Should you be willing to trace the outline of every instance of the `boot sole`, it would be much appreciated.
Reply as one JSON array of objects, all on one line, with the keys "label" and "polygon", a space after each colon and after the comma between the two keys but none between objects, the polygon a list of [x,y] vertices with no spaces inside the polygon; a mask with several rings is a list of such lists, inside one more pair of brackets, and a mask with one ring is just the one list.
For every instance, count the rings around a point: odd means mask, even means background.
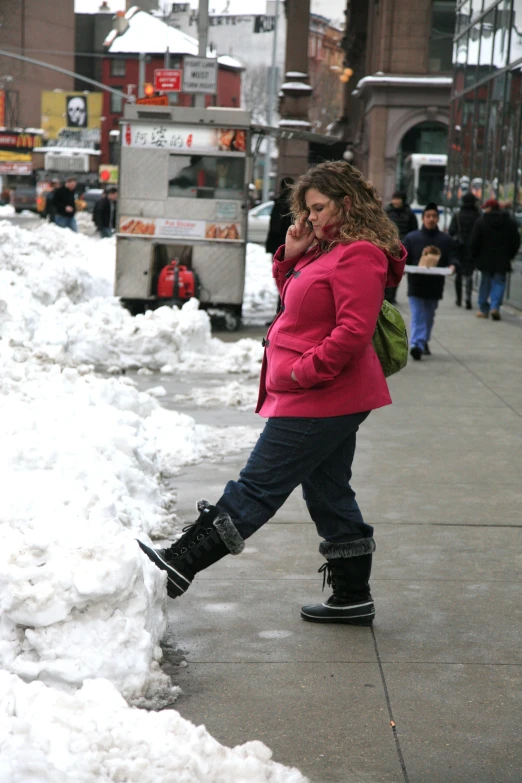
[{"label": "boot sole", "polygon": [[337,623],[355,625],[368,627],[367,626],[372,626],[375,615],[350,618],[340,617],[323,617],[308,615],[301,611],[301,618],[307,622],[324,623]]},{"label": "boot sole", "polygon": [[136,538],[138,544],[141,549],[156,566],[167,573],[169,583],[168,590],[169,596],[173,598],[181,595],[187,590],[191,583],[189,579],[160,557],[157,551],[142,542]]}]

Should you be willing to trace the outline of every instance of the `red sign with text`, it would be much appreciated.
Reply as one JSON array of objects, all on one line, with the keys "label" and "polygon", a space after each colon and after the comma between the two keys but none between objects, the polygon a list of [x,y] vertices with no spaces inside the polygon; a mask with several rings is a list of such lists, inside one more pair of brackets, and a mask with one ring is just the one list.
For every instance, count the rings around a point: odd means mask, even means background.
[{"label": "red sign with text", "polygon": [[156,69],[154,72],[154,89],[159,92],[181,92],[181,69]]}]

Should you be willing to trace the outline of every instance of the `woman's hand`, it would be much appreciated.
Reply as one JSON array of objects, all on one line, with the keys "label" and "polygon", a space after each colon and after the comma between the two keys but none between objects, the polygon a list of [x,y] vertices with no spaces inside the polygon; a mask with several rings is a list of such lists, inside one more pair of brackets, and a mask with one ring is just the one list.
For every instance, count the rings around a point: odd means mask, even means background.
[{"label": "woman's hand", "polygon": [[313,230],[307,225],[307,217],[303,215],[298,222],[291,226],[286,234],[285,249],[285,258],[293,258],[299,256],[305,252],[312,242],[315,236]]}]

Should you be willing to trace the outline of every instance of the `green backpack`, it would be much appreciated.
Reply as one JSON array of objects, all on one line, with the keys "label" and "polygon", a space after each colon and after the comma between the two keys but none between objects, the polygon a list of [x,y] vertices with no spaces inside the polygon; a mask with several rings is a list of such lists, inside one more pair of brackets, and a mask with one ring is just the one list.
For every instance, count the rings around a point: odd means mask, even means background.
[{"label": "green backpack", "polygon": [[372,340],[372,344],[381,364],[385,377],[389,377],[406,366],[408,355],[408,338],[405,323],[399,311],[386,300],[384,300],[377,322],[376,328]]}]

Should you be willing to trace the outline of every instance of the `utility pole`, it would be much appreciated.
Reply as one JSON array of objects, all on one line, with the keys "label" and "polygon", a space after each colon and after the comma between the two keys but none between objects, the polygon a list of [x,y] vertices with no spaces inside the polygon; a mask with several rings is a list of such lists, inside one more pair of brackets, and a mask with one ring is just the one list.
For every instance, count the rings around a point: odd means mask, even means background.
[{"label": "utility pole", "polygon": [[[198,39],[199,43],[198,50],[198,56],[206,59],[207,55],[209,21],[209,4],[208,0],[199,0],[198,29]],[[206,96],[203,94],[196,94],[194,104],[196,108],[205,108],[205,102]]]},{"label": "utility pole", "polygon": [[[279,0],[276,0],[274,26],[272,46],[272,58],[268,96],[267,126],[271,127],[273,119],[273,108],[277,86],[277,41],[279,8]],[[265,141],[266,147],[263,176],[263,182],[262,201],[267,202],[270,185],[272,138],[267,134]]]},{"label": "utility pole", "polygon": [[142,51],[139,55],[139,65],[138,88],[138,98],[143,98],[145,94],[144,91],[145,77],[146,54]]}]

